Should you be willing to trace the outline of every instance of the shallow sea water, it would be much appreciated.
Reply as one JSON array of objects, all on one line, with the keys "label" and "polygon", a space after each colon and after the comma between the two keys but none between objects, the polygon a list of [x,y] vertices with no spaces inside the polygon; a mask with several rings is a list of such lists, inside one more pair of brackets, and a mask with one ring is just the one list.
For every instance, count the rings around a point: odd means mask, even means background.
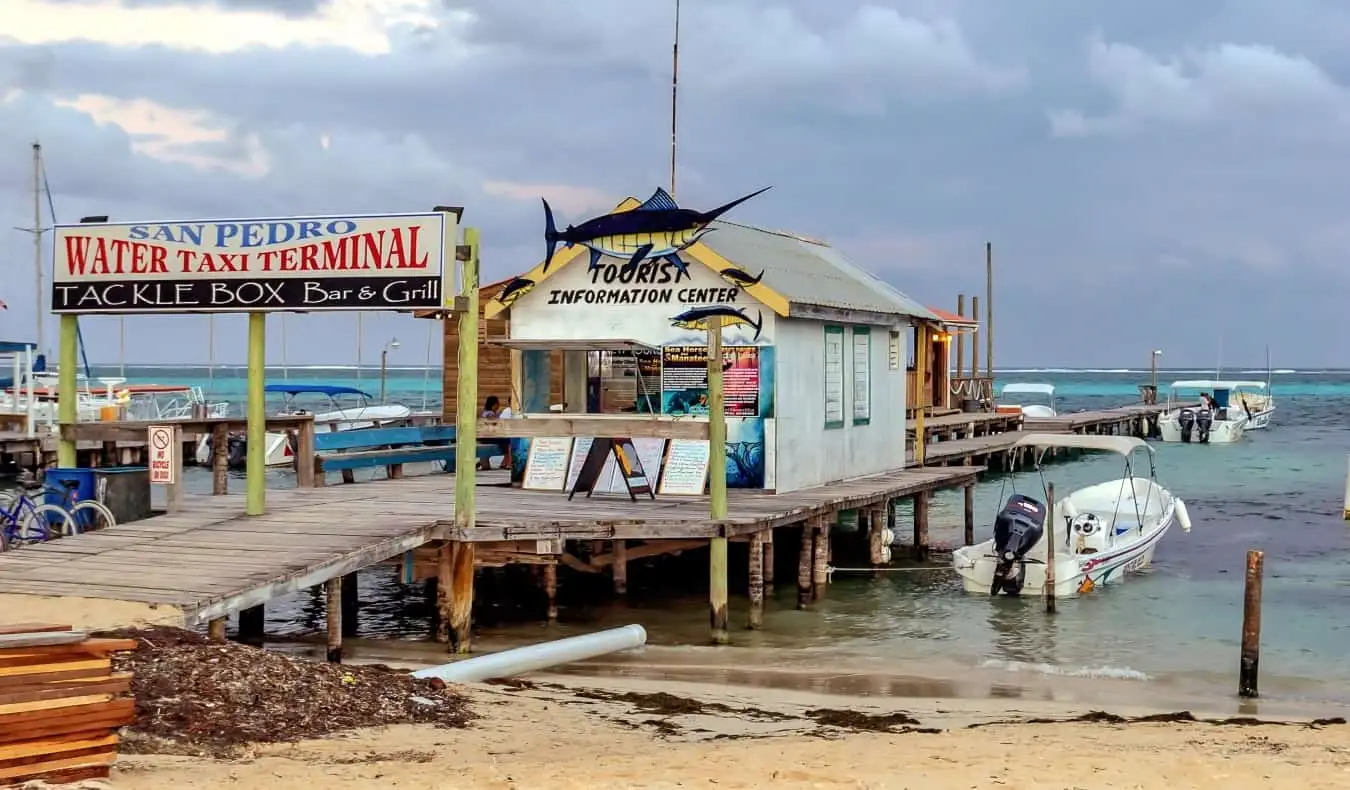
[{"label": "shallow sea water", "polygon": [[[1350,704],[1350,525],[1340,519],[1350,440],[1350,371],[1277,372],[1274,379],[1278,408],[1274,425],[1232,446],[1157,445],[1159,481],[1187,501],[1194,531],[1172,530],[1158,548],[1151,571],[1090,595],[1060,602],[1057,616],[1047,617],[1040,601],[965,595],[952,572],[942,569],[869,574],[840,572],[813,611],[797,612],[792,575],[780,569],[777,593],[768,601],[763,631],[743,631],[746,604],[742,585],[733,577],[732,648],[707,648],[705,556],[696,553],[652,588],[639,568],[630,569],[631,595],[619,602],[600,592],[606,580],[564,583],[560,624],[545,627],[538,597],[506,602],[479,617],[478,646],[492,649],[635,622],[647,628],[652,649],[645,655],[611,661],[615,672],[641,664],[702,667],[700,678],[726,680],[730,671],[826,673],[837,686],[883,687],[864,679],[886,676],[1004,678],[1008,682],[1108,683],[1155,697],[1231,697],[1236,684],[1245,552],[1254,548],[1266,552],[1261,668],[1262,701],[1319,706]],[[399,585],[393,568],[375,568],[361,575],[363,637],[353,647],[372,654],[421,662],[438,660],[438,648],[410,643],[430,633],[432,612],[420,589]],[[1008,371],[999,381],[1047,381],[1059,387],[1061,412],[1114,406],[1132,400],[1147,371]],[[268,606],[269,633],[301,641],[323,629],[323,596],[304,592]],[[1042,479],[1034,471],[987,478],[976,490],[977,541],[987,536],[997,504],[1013,489],[1039,493]],[[1061,491],[1119,476],[1122,463],[1113,456],[1093,456],[1047,465],[1043,475]],[[933,539],[955,542],[960,538],[961,498],[957,491],[936,500],[932,526]],[[424,397],[422,372],[401,371],[390,379],[395,396],[415,404]],[[162,370],[134,377],[191,383],[191,374]],[[1159,379],[1207,378],[1208,372],[1168,371]],[[269,485],[293,485],[286,472],[273,472]],[[189,485],[210,487],[207,475],[192,476]],[[1226,378],[1265,376],[1229,371]]]}]

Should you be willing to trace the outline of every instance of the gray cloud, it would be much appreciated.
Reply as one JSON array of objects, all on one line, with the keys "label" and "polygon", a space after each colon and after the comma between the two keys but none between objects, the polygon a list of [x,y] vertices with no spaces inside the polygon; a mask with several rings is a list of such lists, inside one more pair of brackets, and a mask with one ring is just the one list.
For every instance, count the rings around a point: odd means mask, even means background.
[{"label": "gray cloud", "polygon": [[[1350,235],[1341,188],[1350,171],[1345,130],[1350,61],[1327,32],[1348,14],[1329,0],[1300,0],[1276,7],[1250,0],[1074,5],[1038,0],[1011,5],[960,0],[821,4],[804,0],[688,1],[682,18],[679,198],[689,205],[710,205],[766,184],[775,188],[736,211],[738,219],[823,237],[919,299],[951,308],[956,291],[982,292],[982,242],[992,239],[997,254],[1000,363],[1125,364],[1171,338],[1187,338],[1168,364],[1212,364],[1218,333],[1234,357],[1302,343],[1311,306],[1321,305],[1325,331],[1346,331],[1327,295],[1348,285],[1340,259]],[[16,86],[26,93],[0,107],[0,215],[27,224],[27,142],[42,137],[62,219],[90,212],[133,218],[421,209],[436,203],[462,203],[485,234],[488,277],[525,269],[541,254],[537,192],[576,198],[558,211],[570,222],[667,180],[671,12],[665,3],[448,0],[441,29],[396,30],[391,54],[367,57],[333,47],[254,50],[216,56],[157,47],[126,49],[79,42],[40,47],[0,46],[0,97]],[[146,141],[52,103],[93,93],[199,111],[230,132],[223,141],[199,144],[242,164],[256,138],[272,167],[260,178],[163,162],[132,150]],[[134,358],[183,359],[200,354],[200,336],[146,329]],[[24,330],[23,305],[6,277],[0,326]],[[306,318],[295,333],[350,331],[351,318]],[[0,257],[27,261],[26,236],[0,233]],[[1282,364],[1334,364],[1315,347]],[[314,359],[346,358],[333,344],[309,344]],[[185,319],[133,319],[149,328]]]},{"label": "gray cloud", "polygon": [[[166,6],[213,7],[229,10],[258,11],[267,11],[294,18],[310,16],[316,13],[324,6],[329,4],[332,0],[117,0],[118,4],[130,9],[162,7]],[[78,4],[87,0],[48,0],[54,4]]]}]

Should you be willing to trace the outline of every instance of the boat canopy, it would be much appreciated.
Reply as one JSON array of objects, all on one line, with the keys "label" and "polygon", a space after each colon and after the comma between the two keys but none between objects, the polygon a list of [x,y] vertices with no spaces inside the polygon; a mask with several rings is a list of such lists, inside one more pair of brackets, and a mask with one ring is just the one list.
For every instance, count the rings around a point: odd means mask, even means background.
[{"label": "boat canopy", "polygon": [[370,399],[374,399],[370,394],[360,389],[346,386],[338,385],[277,383],[265,385],[265,392],[293,395],[304,394],[319,394],[331,396],[342,395],[359,395]]},{"label": "boat canopy", "polygon": [[1155,452],[1154,448],[1142,439],[1126,436],[1067,434],[1050,434],[1032,433],[1018,440],[1014,446],[1053,447],[1102,450],[1116,453],[1127,457],[1141,447],[1147,449],[1151,454]]},{"label": "boat canopy", "polygon": [[1251,380],[1184,380],[1171,383],[1171,389],[1225,390],[1229,390],[1237,388],[1255,388],[1264,389],[1268,386],[1266,382]]},{"label": "boat canopy", "polygon": [[1009,383],[1004,385],[1001,391],[1002,394],[1017,393],[1036,393],[1049,395],[1053,395],[1055,391],[1055,386],[1047,383]]}]

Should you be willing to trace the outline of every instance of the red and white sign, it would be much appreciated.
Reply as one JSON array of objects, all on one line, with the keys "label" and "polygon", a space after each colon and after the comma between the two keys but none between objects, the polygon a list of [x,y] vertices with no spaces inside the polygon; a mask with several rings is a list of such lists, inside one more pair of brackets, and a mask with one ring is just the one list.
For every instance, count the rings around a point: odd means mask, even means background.
[{"label": "red and white sign", "polygon": [[151,484],[173,485],[177,483],[178,456],[180,449],[174,439],[175,433],[174,426],[166,425],[151,425],[148,430],[149,464],[150,480]]}]

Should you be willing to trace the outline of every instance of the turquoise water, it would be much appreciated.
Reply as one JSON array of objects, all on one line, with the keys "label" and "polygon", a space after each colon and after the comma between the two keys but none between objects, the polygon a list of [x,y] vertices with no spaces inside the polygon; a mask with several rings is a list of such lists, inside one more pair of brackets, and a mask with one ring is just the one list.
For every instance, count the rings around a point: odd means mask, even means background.
[{"label": "turquoise water", "polygon": [[[1278,408],[1274,425],[1232,446],[1157,445],[1160,482],[1186,500],[1195,526],[1189,534],[1174,528],[1157,550],[1152,571],[1091,595],[1059,603],[1059,615],[1048,619],[1039,601],[968,596],[947,569],[890,572],[883,575],[837,573],[826,597],[809,612],[794,611],[793,575],[780,566],[777,594],[769,603],[763,631],[733,630],[733,640],[750,664],[829,667],[841,672],[955,667],[1007,677],[1074,676],[1086,682],[1137,683],[1142,690],[1231,696],[1236,682],[1245,552],[1253,548],[1267,552],[1261,668],[1263,700],[1350,705],[1350,525],[1340,519],[1350,440],[1350,371],[1278,371],[1273,376]],[[542,601],[526,582],[507,598],[490,581],[479,588],[501,598],[476,613],[479,635],[502,645],[630,622],[643,623],[655,645],[695,647],[706,643],[705,556],[693,551],[660,578],[634,564],[628,601],[613,602],[603,591],[608,580],[562,574],[560,624],[547,634],[541,631]],[[419,593],[396,584],[392,567],[362,574],[363,624],[373,636],[422,638],[429,631],[431,609]],[[1134,400],[1147,370],[1068,371],[1003,371],[999,381],[1048,381],[1059,389],[1061,411],[1110,407]],[[195,384],[242,406],[243,380],[239,369],[219,368],[208,378],[204,370],[130,368],[132,380]],[[302,594],[269,607],[269,632],[297,635],[322,629],[322,596]],[[1036,472],[990,477],[976,489],[977,539],[983,539],[1009,484],[1029,493],[1040,491]],[[1043,472],[1061,491],[1119,475],[1119,460],[1103,456],[1053,464]],[[389,371],[390,398],[419,407],[439,404],[439,377],[419,368]],[[288,378],[378,388],[378,371],[291,368]],[[937,499],[932,528],[935,541],[959,541],[962,502],[955,494]],[[743,580],[733,578],[733,624],[744,620]],[[1213,371],[1160,371],[1159,381],[1212,377]],[[1224,378],[1265,378],[1264,371],[1229,370]],[[286,472],[272,473],[275,485],[290,485]],[[743,548],[733,545],[733,569],[737,567]]]}]

